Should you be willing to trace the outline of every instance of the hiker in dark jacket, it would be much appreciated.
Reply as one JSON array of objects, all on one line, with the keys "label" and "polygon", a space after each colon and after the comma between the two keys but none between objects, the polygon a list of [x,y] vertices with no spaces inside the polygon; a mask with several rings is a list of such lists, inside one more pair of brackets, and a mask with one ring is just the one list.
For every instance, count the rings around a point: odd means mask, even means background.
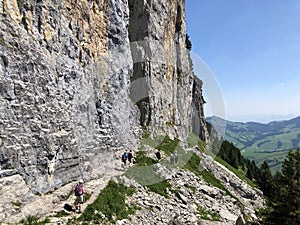
[{"label": "hiker in dark jacket", "polygon": [[161,155],[161,154],[160,150],[159,150],[155,153],[158,160],[159,162],[162,156]]},{"label": "hiker in dark jacket", "polygon": [[130,150],[128,154],[128,158],[129,166],[133,165],[132,164],[132,161],[133,157],[132,150]]},{"label": "hiker in dark jacket", "polygon": [[123,161],[123,166],[125,170],[127,160],[128,158],[128,153],[126,152],[125,151],[121,158],[122,163]]}]

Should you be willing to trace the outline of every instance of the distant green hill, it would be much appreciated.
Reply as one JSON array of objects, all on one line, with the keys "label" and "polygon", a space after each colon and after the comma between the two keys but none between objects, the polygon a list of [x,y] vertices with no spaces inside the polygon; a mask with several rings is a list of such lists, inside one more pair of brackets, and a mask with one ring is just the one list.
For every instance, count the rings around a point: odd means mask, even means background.
[{"label": "distant green hill", "polygon": [[218,117],[210,117],[205,119],[214,126],[217,131],[223,130],[226,124],[225,137],[227,141],[231,142],[242,151],[243,156],[255,160],[259,164],[265,160],[268,162],[273,172],[274,172],[280,169],[281,163],[287,154],[289,150],[300,148],[300,117],[289,120],[281,121],[276,121],[265,124],[253,122],[247,122],[247,123],[227,121]]}]

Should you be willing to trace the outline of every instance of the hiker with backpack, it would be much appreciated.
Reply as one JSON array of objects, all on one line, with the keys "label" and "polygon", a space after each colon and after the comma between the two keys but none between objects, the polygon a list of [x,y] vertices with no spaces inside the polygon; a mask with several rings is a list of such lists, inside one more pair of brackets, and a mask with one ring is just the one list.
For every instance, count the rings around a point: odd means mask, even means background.
[{"label": "hiker with backpack", "polygon": [[162,157],[161,152],[159,149],[155,154],[158,160],[158,163]]},{"label": "hiker with backpack", "polygon": [[84,201],[84,189],[83,180],[81,179],[76,185],[74,190],[76,198],[75,203],[75,212],[76,212],[80,213],[81,211],[81,207]]},{"label": "hiker with backpack", "polygon": [[132,164],[133,156],[132,150],[130,150],[128,154],[128,158],[129,166],[133,165]]},{"label": "hiker with backpack", "polygon": [[127,159],[128,159],[128,155],[127,152],[124,152],[124,153],[121,158],[121,161],[123,162],[123,166],[125,170]]}]

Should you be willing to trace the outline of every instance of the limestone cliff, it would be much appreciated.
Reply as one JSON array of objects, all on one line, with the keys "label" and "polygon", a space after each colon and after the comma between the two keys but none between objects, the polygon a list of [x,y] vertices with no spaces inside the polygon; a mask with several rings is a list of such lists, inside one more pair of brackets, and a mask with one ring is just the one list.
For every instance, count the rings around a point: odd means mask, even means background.
[{"label": "limestone cliff", "polygon": [[151,1],[129,0],[130,11],[129,34],[133,59],[133,73],[131,81],[145,84],[143,98],[139,98],[137,103],[142,113],[140,124],[152,133],[167,133],[172,137],[177,137],[184,141],[191,130],[192,104],[194,76],[192,70],[188,51],[185,44],[186,33],[185,22],[184,1],[180,0],[170,1]]},{"label": "limestone cliff", "polygon": [[[7,181],[13,176],[29,188],[26,193],[42,194],[81,177],[87,180],[100,177],[115,170],[115,158],[125,149],[137,149],[143,128],[152,135],[167,134],[171,137],[180,139],[184,143],[192,129],[204,139],[207,134],[204,122],[202,92],[193,75],[189,53],[185,45],[186,32],[185,27],[185,0],[93,0],[45,0],[0,0],[0,177],[1,185],[17,185]],[[20,195],[18,200],[24,204],[32,200],[24,195]],[[200,126],[194,129],[192,124],[198,116]]]},{"label": "limestone cliff", "polygon": [[[103,0],[91,1],[86,0],[70,1],[0,0],[1,19],[0,48],[0,124],[1,128],[0,145],[1,178],[12,174],[20,174],[34,193],[43,193],[80,177],[87,179],[100,176],[114,167],[110,164],[114,152],[124,149],[137,147],[142,127],[154,134],[168,134],[184,141],[192,127],[193,90],[194,78],[188,51],[185,46],[185,22],[184,1],[142,1],[138,0],[108,1]],[[139,92],[142,85],[146,86],[145,93]],[[198,105],[197,111],[202,111],[202,104]],[[140,113],[134,102],[139,106]]]},{"label": "limestone cliff", "polygon": [[140,133],[138,123],[138,112],[129,97],[130,77],[132,73],[132,64],[130,46],[127,27],[129,22],[129,13],[127,1],[69,1],[1,0],[1,9],[0,84],[1,88],[0,103],[1,148],[0,152],[1,176],[14,173],[21,175],[33,192],[38,193],[43,193],[80,177],[87,179],[98,177],[113,169],[111,162],[115,150],[125,148],[136,148]]}]

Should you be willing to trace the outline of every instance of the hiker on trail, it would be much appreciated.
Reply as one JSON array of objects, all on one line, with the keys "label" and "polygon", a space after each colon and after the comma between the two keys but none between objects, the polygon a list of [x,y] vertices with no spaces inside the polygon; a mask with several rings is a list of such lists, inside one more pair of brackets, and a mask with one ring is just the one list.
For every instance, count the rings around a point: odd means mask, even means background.
[{"label": "hiker on trail", "polygon": [[128,158],[129,166],[133,165],[132,164],[133,156],[132,150],[130,150],[130,152],[128,154]]},{"label": "hiker on trail", "polygon": [[161,153],[159,149],[156,153],[155,153],[158,160],[159,162],[161,158]]},{"label": "hiker on trail", "polygon": [[171,165],[175,164],[174,163],[175,157],[174,153],[171,153],[170,162],[171,160]]},{"label": "hiker on trail", "polygon": [[84,201],[84,188],[83,181],[82,179],[76,184],[75,189],[75,194],[76,198],[75,203],[75,212],[76,212],[80,213],[81,211],[81,207]]},{"label": "hiker on trail", "polygon": [[177,164],[178,162],[178,152],[175,150],[174,154],[173,152],[174,156],[174,163]]},{"label": "hiker on trail", "polygon": [[126,164],[126,162],[128,158],[128,153],[126,152],[125,151],[121,158],[121,161],[123,162],[123,166],[125,170]]}]

